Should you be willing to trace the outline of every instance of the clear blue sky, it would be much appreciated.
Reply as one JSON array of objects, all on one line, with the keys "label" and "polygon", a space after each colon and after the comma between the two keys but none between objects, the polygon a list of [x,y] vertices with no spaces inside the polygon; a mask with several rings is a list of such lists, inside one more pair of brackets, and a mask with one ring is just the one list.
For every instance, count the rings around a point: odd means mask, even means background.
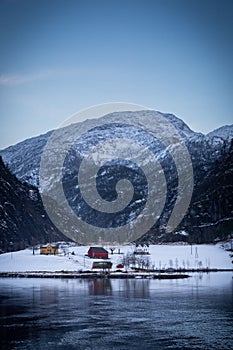
[{"label": "clear blue sky", "polygon": [[129,102],[147,106],[163,112],[171,112],[183,119],[190,127],[197,131],[207,132],[224,124],[231,124],[233,119],[233,1],[183,0],[81,0],[0,0],[0,7],[0,113],[1,119],[0,148],[13,144],[26,138],[40,134],[56,127],[76,111],[95,104],[120,101]]}]

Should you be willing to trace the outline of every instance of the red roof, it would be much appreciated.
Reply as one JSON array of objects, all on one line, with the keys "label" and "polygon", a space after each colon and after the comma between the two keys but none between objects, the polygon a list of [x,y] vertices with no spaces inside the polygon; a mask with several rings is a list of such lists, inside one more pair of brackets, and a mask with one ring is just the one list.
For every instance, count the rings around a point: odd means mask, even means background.
[{"label": "red roof", "polygon": [[123,264],[119,264],[118,263],[117,268],[124,268],[124,265]]},{"label": "red roof", "polygon": [[98,253],[108,253],[107,250],[106,250],[102,247],[90,247],[89,250],[91,249],[93,252]]}]

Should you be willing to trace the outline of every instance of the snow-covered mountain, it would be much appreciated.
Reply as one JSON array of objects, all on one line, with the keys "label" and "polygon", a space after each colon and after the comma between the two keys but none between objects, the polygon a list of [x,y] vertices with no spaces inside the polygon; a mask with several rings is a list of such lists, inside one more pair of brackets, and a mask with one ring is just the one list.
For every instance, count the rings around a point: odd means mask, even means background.
[{"label": "snow-covered mountain", "polygon": [[[43,150],[49,138],[52,134],[52,131],[45,134],[25,140],[13,146],[8,147],[0,152],[5,163],[14,174],[21,180],[36,186],[39,186],[39,166]],[[152,126],[159,133],[160,129],[158,123],[156,123],[156,117],[160,116],[168,120],[179,132],[184,139],[202,135],[202,134],[193,132],[182,120],[171,114],[165,114],[154,111],[141,111],[137,112],[118,112],[112,113],[101,118],[102,122],[106,121],[108,124],[110,120],[114,124],[122,123],[122,115],[123,115],[125,124],[131,124],[133,119],[134,124],[141,126],[141,122],[145,116],[152,116],[155,122],[154,126],[148,125],[148,129],[153,135],[153,129],[151,130]],[[77,146],[81,152],[85,151],[87,144],[91,142],[96,138],[100,139],[107,138],[114,132],[113,128],[104,130],[100,128],[90,136],[90,133],[84,136],[77,145]],[[74,124],[65,128],[64,127],[63,136],[64,140],[70,140],[71,129],[76,128],[85,130],[90,124],[90,119],[83,122]],[[119,136],[127,136],[132,137],[132,134],[136,131],[126,125],[121,132],[118,131]],[[144,139],[148,136],[144,134],[140,137]],[[166,130],[166,133],[171,134],[173,131]],[[164,132],[163,127],[160,132]]]},{"label": "snow-covered mountain", "polygon": [[216,129],[211,132],[207,134],[207,137],[213,138],[215,135],[215,137],[219,137],[225,140],[232,139],[233,137],[233,125],[226,125],[221,127],[217,129]]},{"label": "snow-covered mountain", "polygon": [[[85,220],[92,224],[97,222],[102,227],[107,227],[123,225],[131,220],[139,214],[146,201],[145,180],[142,175],[139,168],[129,163],[108,163],[98,174],[97,181],[99,193],[107,200],[111,201],[116,198],[115,185],[118,180],[126,177],[134,184],[134,196],[124,213],[103,215],[92,210],[83,200],[77,185],[77,176],[83,155],[87,153],[91,147],[104,140],[110,140],[114,137],[122,140],[129,139],[135,140],[153,152],[161,165],[166,179],[167,187],[167,195],[164,209],[160,218],[150,231],[144,238],[152,242],[182,240],[204,242],[210,242],[217,238],[223,238],[232,232],[232,220],[233,206],[231,197],[232,191],[231,179],[232,175],[232,126],[223,127],[206,135],[192,131],[182,120],[171,114],[164,114],[153,111],[140,111],[138,112],[118,112],[107,115],[100,119],[101,123],[93,126],[93,121],[88,120],[81,123],[70,125],[63,129],[60,141],[50,145],[48,152],[48,158],[52,159],[61,153],[64,143],[68,142],[76,129],[82,135],[71,148],[65,162],[63,177],[63,187],[66,198],[74,211]],[[171,149],[176,147],[176,136],[174,132],[174,126],[179,134],[183,144],[188,148],[192,163],[194,175],[194,190],[190,207],[185,218],[175,232],[168,234],[164,232],[164,228],[171,214],[177,199],[178,176],[175,162],[170,153]],[[1,151],[2,158],[12,172],[22,181],[39,187],[39,170],[41,158],[44,148],[53,132],[29,139]],[[51,176],[48,168],[46,183],[47,196],[52,191],[56,192],[57,184],[56,179]],[[159,134],[159,140],[166,139],[168,134],[171,140],[171,145],[165,145],[157,140]],[[51,205],[59,205],[62,215],[63,198],[57,198],[57,202]],[[188,230],[186,235],[176,234]],[[166,123],[166,128],[164,128],[162,119]],[[150,121],[145,128],[145,122]],[[145,165],[148,159],[143,159]],[[179,154],[181,161],[183,155]],[[184,161],[183,171],[186,165]],[[124,121],[122,125],[122,116]]]}]

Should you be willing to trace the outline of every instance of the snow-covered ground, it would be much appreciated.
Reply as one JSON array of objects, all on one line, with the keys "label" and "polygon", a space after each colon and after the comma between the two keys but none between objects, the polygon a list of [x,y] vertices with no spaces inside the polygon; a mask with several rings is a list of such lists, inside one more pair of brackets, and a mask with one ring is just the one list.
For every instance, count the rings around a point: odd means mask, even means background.
[{"label": "snow-covered ground", "polygon": [[[207,268],[229,269],[233,268],[232,260],[229,253],[220,247],[220,245],[193,245],[192,247],[189,245],[151,245],[149,248],[150,255],[148,255],[151,263],[151,267],[158,268]],[[91,259],[86,256],[89,247],[86,246],[72,247],[65,248],[67,254],[65,255],[61,248],[61,254],[54,256],[49,256],[41,255],[37,249],[34,256],[32,250],[28,249],[11,253],[7,253],[0,255],[0,272],[13,272],[36,271],[74,271],[91,269],[93,261],[98,261],[95,259]],[[123,258],[128,252],[133,253],[135,246],[128,246],[116,247],[112,255],[109,247],[105,247],[109,252],[109,259],[113,264],[113,270],[116,269],[117,264],[121,263]],[[118,254],[119,248],[121,254]],[[73,251],[75,255],[71,254]]]}]

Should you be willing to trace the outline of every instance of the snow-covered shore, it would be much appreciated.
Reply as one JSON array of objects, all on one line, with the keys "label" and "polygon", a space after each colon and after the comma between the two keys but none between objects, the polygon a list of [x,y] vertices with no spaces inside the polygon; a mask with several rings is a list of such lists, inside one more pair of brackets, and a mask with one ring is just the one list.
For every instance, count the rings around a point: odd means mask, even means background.
[{"label": "snow-covered shore", "polygon": [[[151,265],[155,269],[166,269],[170,268],[177,269],[196,269],[200,268],[217,269],[233,269],[232,259],[228,251],[226,251],[218,245],[189,245],[151,245],[149,248],[150,255],[148,255]],[[49,272],[62,271],[78,271],[91,270],[93,262],[97,259],[91,259],[86,256],[89,247],[85,246],[72,246],[66,249],[66,256],[61,250],[61,254],[55,256],[40,255],[39,250],[36,250],[34,256],[31,249],[24,250],[0,255],[0,272],[51,271]],[[115,249],[113,254],[111,254],[109,247],[105,247],[109,252],[109,260],[113,263],[112,270],[116,269],[117,265],[122,262],[123,257],[128,253],[133,253],[135,247],[131,246],[122,246]],[[120,249],[120,254],[117,253]],[[71,254],[73,251],[74,255]]]}]

